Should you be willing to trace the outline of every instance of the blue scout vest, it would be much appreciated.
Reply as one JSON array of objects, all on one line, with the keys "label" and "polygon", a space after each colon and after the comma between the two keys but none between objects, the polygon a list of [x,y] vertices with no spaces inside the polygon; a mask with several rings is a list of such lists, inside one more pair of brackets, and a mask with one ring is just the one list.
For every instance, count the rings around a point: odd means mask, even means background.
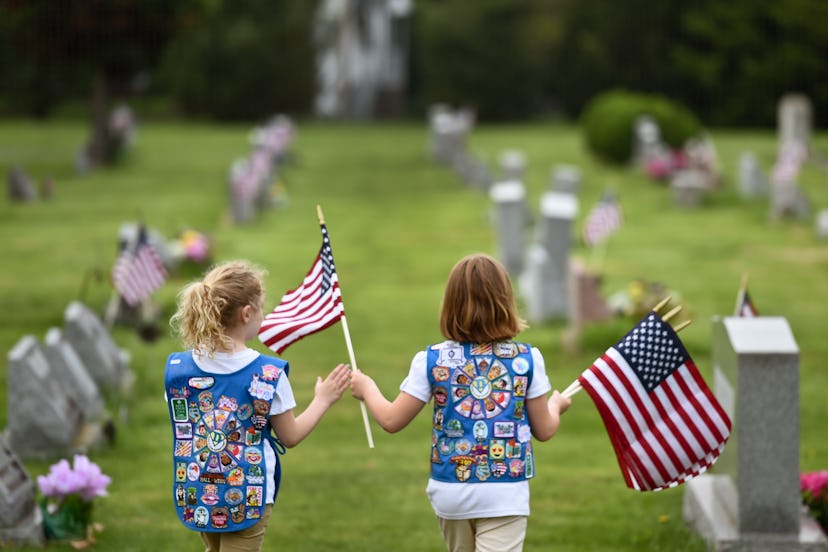
[{"label": "blue scout vest", "polygon": [[434,404],[431,461],[431,479],[447,482],[513,482],[526,480],[534,476],[534,463],[531,445],[531,433],[525,409],[526,394],[532,379],[533,365],[530,345],[508,341],[488,343],[460,343],[449,341],[427,348],[427,368]]},{"label": "blue scout vest", "polygon": [[234,374],[218,375],[202,371],[195,363],[190,352],[172,353],[168,358],[165,373],[165,385],[173,434],[174,469],[172,490],[177,514],[187,528],[207,532],[223,532],[243,530],[257,523],[263,513],[269,484],[275,485],[274,499],[278,492],[281,475],[279,453],[276,458],[274,482],[266,481],[267,468],[264,446],[273,446],[275,452],[284,449],[271,435],[269,413],[279,378],[289,370],[288,362],[277,358],[261,356]]}]

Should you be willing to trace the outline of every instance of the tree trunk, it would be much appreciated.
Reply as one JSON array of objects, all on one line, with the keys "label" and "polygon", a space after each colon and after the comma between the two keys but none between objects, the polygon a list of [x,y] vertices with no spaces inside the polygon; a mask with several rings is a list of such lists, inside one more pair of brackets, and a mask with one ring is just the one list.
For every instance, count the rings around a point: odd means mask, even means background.
[{"label": "tree trunk", "polygon": [[103,75],[99,74],[94,78],[91,111],[91,131],[86,153],[91,168],[108,163],[112,160],[109,151],[108,108],[109,98],[108,82]]}]

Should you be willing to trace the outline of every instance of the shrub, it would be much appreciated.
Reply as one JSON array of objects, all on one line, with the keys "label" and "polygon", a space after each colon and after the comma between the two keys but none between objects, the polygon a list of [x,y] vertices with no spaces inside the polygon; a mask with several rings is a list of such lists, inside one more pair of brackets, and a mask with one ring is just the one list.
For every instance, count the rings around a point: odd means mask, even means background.
[{"label": "shrub", "polygon": [[609,162],[620,163],[628,162],[632,154],[634,121],[641,115],[648,114],[656,120],[660,128],[662,140],[674,149],[682,147],[687,139],[699,134],[701,126],[695,115],[684,106],[659,95],[636,93],[620,90],[611,90],[595,96],[586,106],[581,117],[581,124],[588,149],[599,157]]}]

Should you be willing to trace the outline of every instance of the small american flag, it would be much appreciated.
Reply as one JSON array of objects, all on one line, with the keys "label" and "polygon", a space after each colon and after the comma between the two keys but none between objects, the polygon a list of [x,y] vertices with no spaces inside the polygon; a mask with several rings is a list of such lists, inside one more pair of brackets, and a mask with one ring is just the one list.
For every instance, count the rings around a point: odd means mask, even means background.
[{"label": "small american flag", "polygon": [[753,317],[760,316],[752,301],[745,287],[740,290],[735,311],[735,316],[742,317]]},{"label": "small american flag", "polygon": [[628,487],[643,491],[665,489],[685,482],[704,471],[714,463],[723,450],[730,433],[731,421],[707,386],[674,330],[652,311],[616,344],[610,348],[578,378],[582,386],[589,394],[600,412]]},{"label": "small american flag", "polygon": [[258,334],[260,341],[272,350],[279,354],[291,344],[306,336],[324,329],[338,321],[345,313],[326,226],[321,223],[322,244],[319,252],[311,267],[300,286],[293,290],[286,292],[274,310],[265,317]]},{"label": "small american flag", "polygon": [[148,240],[146,229],[142,223],[138,229],[138,236],[133,248],[128,245],[124,248],[116,261],[112,271],[112,278],[114,287],[127,304],[134,307],[144,301],[166,281],[167,272],[159,255],[155,248]]},{"label": "small american flag", "polygon": [[599,243],[607,238],[621,226],[622,222],[622,213],[621,208],[614,194],[606,194],[595,206],[587,217],[584,224],[583,231],[583,239],[585,244],[590,247]]}]

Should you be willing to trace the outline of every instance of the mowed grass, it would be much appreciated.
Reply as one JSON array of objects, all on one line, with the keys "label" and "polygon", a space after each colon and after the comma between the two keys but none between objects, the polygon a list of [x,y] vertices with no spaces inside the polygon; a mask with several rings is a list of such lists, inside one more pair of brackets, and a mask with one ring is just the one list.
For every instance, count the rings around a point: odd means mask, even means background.
[{"label": "mowed grass", "polygon": [[[335,255],[358,366],[375,378],[388,397],[394,396],[416,350],[439,339],[438,314],[445,277],[458,258],[475,250],[498,254],[490,200],[485,194],[465,187],[450,170],[429,161],[425,124],[344,125],[299,122],[292,157],[279,173],[288,193],[288,204],[245,225],[231,224],[225,176],[233,160],[249,153],[248,126],[144,123],[139,129],[136,144],[120,167],[75,175],[72,159],[87,135],[83,123],[0,122],[0,169],[21,165],[36,182],[50,175],[56,184],[53,199],[27,204],[0,202],[0,349],[8,351],[27,333],[41,338],[51,326],[61,326],[64,308],[77,298],[101,314],[113,290],[109,281],[120,224],[141,218],[168,238],[188,226],[212,235],[216,260],[247,258],[268,268],[269,306],[301,280],[320,244],[315,205],[323,206]],[[521,148],[528,159],[526,183],[534,218],[553,166],[574,163],[584,173],[575,235],[588,211],[608,186],[617,191],[624,210],[624,226],[610,240],[603,258],[575,243],[572,252],[602,276],[605,296],[620,290],[637,277],[660,282],[678,293],[693,324],[680,335],[703,374],[711,374],[711,317],[731,314],[741,274],[750,273],[750,292],[762,314],[787,317],[801,351],[801,469],[826,469],[828,448],[822,423],[826,413],[828,342],[824,338],[824,310],[828,300],[828,244],[817,239],[812,221],[770,221],[767,200],[742,201],[738,193],[738,161],[742,150],[753,150],[769,171],[778,145],[773,132],[713,131],[725,184],[699,208],[687,210],[675,208],[669,189],[628,168],[602,166],[584,151],[578,128],[540,123],[530,125],[478,126],[469,137],[469,149],[494,166],[502,149]],[[264,550],[416,551],[445,549],[425,494],[430,436],[430,407],[404,431],[388,436],[372,423],[375,449],[368,449],[358,404],[346,394],[307,440],[284,456],[284,478]],[[704,543],[687,529],[681,515],[682,487],[659,493],[638,493],[625,487],[599,415],[587,396],[580,393],[553,441],[537,444],[537,476],[534,480],[526,550],[704,550]],[[200,540],[177,521],[169,498],[170,438],[162,380],[165,356],[179,346],[166,327],[178,291],[193,274],[175,274],[154,298],[162,306],[162,339],[146,344],[128,327],[113,328],[114,341],[130,352],[137,381],[130,396],[108,399],[118,425],[116,445],[89,453],[113,479],[109,496],[96,502],[95,518],[104,524],[96,550],[200,550]],[[535,324],[520,337],[542,348],[554,387],[562,389],[633,325],[631,319],[586,327],[578,348],[563,347],[564,321]],[[341,324],[294,344],[285,352],[300,410],[310,401],[315,378],[348,359]],[[815,209],[828,207],[825,171],[813,163],[805,166],[800,180]],[[25,461],[32,477],[45,472],[50,462]],[[820,133],[813,142],[816,152],[828,152],[828,137]],[[0,427],[9,417],[1,408]],[[5,369],[0,378],[5,398]]]}]

